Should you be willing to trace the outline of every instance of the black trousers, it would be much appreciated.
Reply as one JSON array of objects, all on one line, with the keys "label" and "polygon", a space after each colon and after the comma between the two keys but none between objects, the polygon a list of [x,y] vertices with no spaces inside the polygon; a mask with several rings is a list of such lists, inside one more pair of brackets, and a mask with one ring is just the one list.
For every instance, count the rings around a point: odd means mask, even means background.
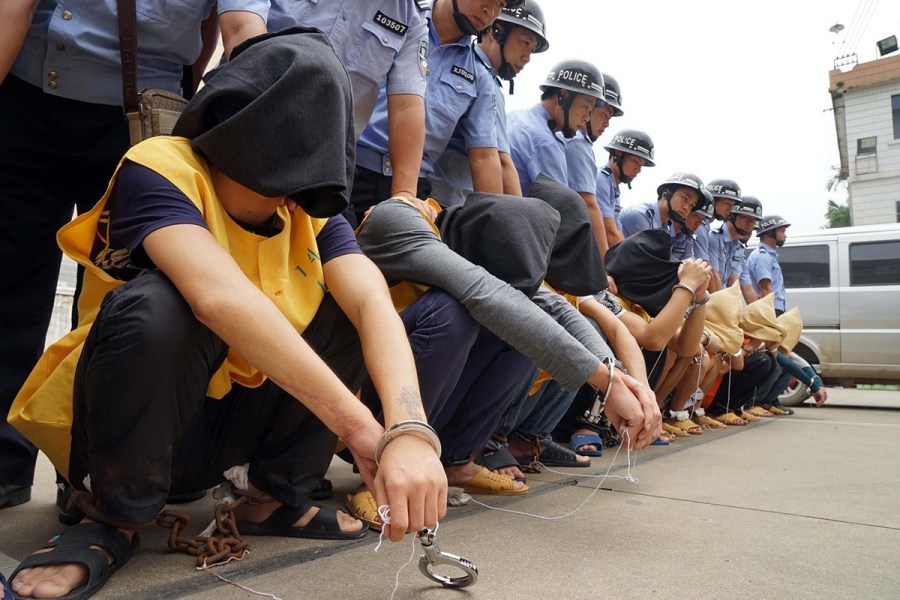
[{"label": "black trousers", "polygon": [[[355,229],[361,223],[367,210],[373,206],[391,197],[392,177],[357,166],[354,179],[353,188],[351,194],[350,205],[343,214]],[[431,185],[427,178],[418,178],[416,194],[418,198],[427,199],[431,192]]]},{"label": "black trousers", "polygon": [[61,256],[55,237],[57,230],[71,219],[75,206],[80,213],[88,210],[102,195],[117,164],[129,145],[127,125],[121,107],[90,104],[49,95],[9,74],[0,87],[0,249],[0,417],[0,484],[30,485],[33,480],[36,449],[6,422],[6,416],[15,396],[42,353],[53,306]]},{"label": "black trousers", "polygon": [[[308,505],[308,493],[318,484],[330,464],[337,438],[305,406],[268,380],[256,389],[236,385],[221,401],[206,397],[208,382],[229,352],[224,342],[194,317],[187,303],[165,276],[157,272],[142,276],[108,293],[87,340],[75,374],[70,480],[76,488],[85,489],[84,476],[90,475],[90,487],[103,514],[135,523],[150,521],[164,507],[168,495],[207,489],[223,481],[223,470],[249,462],[249,480],[290,507]],[[352,391],[358,389],[365,375],[358,333],[331,297],[327,296],[303,337]]]},{"label": "black trousers", "polygon": [[730,391],[729,397],[729,373],[725,374],[723,380],[709,409],[710,414],[715,415],[723,414],[728,411],[740,413],[740,409],[749,405],[762,402],[761,393],[771,387],[773,380],[780,372],[774,357],[765,352],[755,352],[746,357],[744,364],[744,370],[731,372]]}]

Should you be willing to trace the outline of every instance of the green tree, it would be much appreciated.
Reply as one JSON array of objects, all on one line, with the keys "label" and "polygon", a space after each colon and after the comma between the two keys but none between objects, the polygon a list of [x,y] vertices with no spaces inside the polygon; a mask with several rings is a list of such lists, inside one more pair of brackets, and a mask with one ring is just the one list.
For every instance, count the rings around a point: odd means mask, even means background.
[{"label": "green tree", "polygon": [[839,204],[833,200],[828,200],[828,205],[826,215],[827,223],[826,228],[848,227],[851,226],[851,218],[849,206],[845,204]]}]

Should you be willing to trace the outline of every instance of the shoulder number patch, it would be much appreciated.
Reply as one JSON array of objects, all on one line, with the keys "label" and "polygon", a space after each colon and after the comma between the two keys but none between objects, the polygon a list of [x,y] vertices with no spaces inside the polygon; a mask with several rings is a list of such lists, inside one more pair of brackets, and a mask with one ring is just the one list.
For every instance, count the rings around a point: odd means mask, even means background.
[{"label": "shoulder number patch", "polygon": [[383,12],[379,11],[373,17],[374,22],[387,30],[400,35],[405,35],[409,26],[401,22],[386,15]]},{"label": "shoulder number patch", "polygon": [[466,80],[470,83],[474,83],[475,79],[475,75],[460,66],[454,65],[451,70],[452,73]]}]

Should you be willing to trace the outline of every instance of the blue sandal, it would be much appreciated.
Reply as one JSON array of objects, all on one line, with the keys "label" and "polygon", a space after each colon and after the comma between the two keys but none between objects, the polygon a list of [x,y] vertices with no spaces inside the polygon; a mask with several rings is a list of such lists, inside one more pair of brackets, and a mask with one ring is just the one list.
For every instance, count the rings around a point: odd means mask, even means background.
[{"label": "blue sandal", "polygon": [[[581,434],[574,434],[570,439],[570,449],[580,456],[597,457],[602,456],[603,442],[597,433],[583,433]],[[579,450],[578,448],[586,445],[593,445],[597,446],[598,450]]]}]

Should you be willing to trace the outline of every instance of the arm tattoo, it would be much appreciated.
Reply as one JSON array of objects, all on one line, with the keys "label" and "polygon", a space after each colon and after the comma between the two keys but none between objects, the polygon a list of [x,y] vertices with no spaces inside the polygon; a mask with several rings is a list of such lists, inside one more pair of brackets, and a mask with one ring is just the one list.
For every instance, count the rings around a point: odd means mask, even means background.
[{"label": "arm tattoo", "polygon": [[407,414],[409,419],[418,420],[424,420],[424,416],[422,413],[422,405],[420,396],[418,391],[410,386],[403,386],[398,403],[402,406],[406,408]]}]

